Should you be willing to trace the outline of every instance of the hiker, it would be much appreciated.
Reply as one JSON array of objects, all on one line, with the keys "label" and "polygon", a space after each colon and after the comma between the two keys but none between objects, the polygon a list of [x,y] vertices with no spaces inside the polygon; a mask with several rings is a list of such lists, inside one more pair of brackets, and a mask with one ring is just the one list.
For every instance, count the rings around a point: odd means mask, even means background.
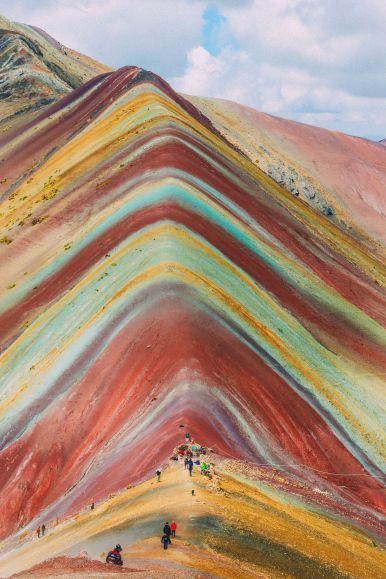
[{"label": "hiker", "polygon": [[111,563],[113,564],[122,566],[123,565],[123,561],[121,556],[120,553],[122,550],[121,544],[117,544],[114,549],[109,551],[107,556],[106,559],[106,563]]},{"label": "hiker", "polygon": [[40,537],[41,529],[39,525],[37,529],[36,530],[36,532],[39,539]]},{"label": "hiker", "polygon": [[190,435],[187,431],[185,434],[185,438],[187,442],[190,438]]},{"label": "hiker", "polygon": [[191,458],[190,458],[188,462],[188,467],[190,476],[192,476],[193,464],[193,462]]},{"label": "hiker", "polygon": [[161,472],[161,471],[159,468],[156,472],[157,478],[157,482],[160,482]]},{"label": "hiker", "polygon": [[184,461],[184,468],[187,469],[189,460],[187,456]]},{"label": "hiker", "polygon": [[92,503],[90,508],[92,509],[90,510],[94,510],[95,506],[94,502]]},{"label": "hiker", "polygon": [[207,466],[205,462],[202,462],[201,465],[201,474],[205,474],[204,473],[206,469],[206,465]]},{"label": "hiker", "polygon": [[44,536],[46,527],[44,526],[46,525],[42,524],[41,529],[42,536]]},{"label": "hiker", "polygon": [[174,537],[176,536],[176,531],[177,525],[175,521],[173,520],[170,525],[171,531],[171,536]]},{"label": "hiker", "polygon": [[169,535],[164,534],[161,539],[162,544],[163,542],[164,548],[165,549],[169,548],[168,547],[169,542],[170,540],[168,536]]},{"label": "hiker", "polygon": [[163,529],[164,534],[167,535],[169,542],[170,544],[171,542],[170,537],[172,533],[171,527],[170,526],[168,522],[166,522]]}]

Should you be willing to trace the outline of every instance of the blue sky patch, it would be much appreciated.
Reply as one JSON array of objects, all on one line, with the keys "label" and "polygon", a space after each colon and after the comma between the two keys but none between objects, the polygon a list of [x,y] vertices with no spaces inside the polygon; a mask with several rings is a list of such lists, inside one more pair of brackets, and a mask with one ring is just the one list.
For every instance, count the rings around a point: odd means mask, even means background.
[{"label": "blue sky patch", "polygon": [[203,16],[204,24],[202,33],[203,39],[203,46],[212,56],[217,56],[222,49],[220,35],[222,25],[226,22],[226,18],[222,16],[216,6],[210,6],[204,11]]}]

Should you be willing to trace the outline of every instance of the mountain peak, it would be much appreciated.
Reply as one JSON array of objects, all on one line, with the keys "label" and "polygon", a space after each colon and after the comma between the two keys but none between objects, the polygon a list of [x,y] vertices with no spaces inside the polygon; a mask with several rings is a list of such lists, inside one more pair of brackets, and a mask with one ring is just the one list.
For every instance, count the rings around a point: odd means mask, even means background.
[{"label": "mountain peak", "polygon": [[111,70],[107,67],[91,59],[63,46],[43,31],[38,28],[8,21],[5,17],[0,17],[0,123],[7,126],[23,114],[35,112],[48,104],[56,101],[96,75]]}]

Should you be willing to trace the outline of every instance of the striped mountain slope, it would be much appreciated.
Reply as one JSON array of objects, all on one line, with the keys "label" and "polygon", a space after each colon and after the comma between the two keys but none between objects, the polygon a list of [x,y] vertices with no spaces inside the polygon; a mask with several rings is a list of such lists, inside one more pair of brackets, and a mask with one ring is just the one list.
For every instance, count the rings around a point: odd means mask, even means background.
[{"label": "striped mountain slope", "polygon": [[384,450],[382,446],[382,397],[385,375],[385,271],[382,263],[362,239],[339,227],[317,208],[287,191],[258,168],[238,144],[222,134],[199,108],[178,94],[159,77],[136,67],[127,67],[94,78],[25,123],[1,135],[1,194],[0,429],[0,529],[3,539],[46,520],[64,517],[129,485],[145,480],[165,461],[181,438],[180,423],[224,459],[259,465],[296,480],[311,503],[321,492],[326,500],[318,508],[379,538],[382,532]]}]

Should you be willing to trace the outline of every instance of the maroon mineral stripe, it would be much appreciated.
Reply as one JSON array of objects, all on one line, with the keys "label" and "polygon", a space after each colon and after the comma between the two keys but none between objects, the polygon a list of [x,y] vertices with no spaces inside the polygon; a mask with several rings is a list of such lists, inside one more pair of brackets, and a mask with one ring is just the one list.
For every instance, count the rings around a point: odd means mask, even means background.
[{"label": "maroon mineral stripe", "polygon": [[[3,163],[4,167],[2,171],[9,176],[14,171],[13,179],[17,182],[31,166],[32,161],[37,159],[38,164],[42,164],[48,155],[62,147],[75,134],[84,128],[93,117],[101,113],[114,100],[115,96],[130,79],[135,74],[133,69],[130,73],[122,74],[115,78],[114,73],[97,77],[85,85],[64,98],[55,105],[45,110],[40,117],[32,122],[31,127],[36,126],[39,130],[34,132],[29,138],[22,140],[19,146],[8,155],[5,151],[0,164]],[[79,99],[79,105],[65,112],[60,121],[54,120],[47,126],[41,126],[39,123],[60,109]],[[99,89],[83,97],[86,92],[99,84]],[[4,195],[8,195],[12,188],[7,189]]]},{"label": "maroon mineral stripe", "polygon": [[[29,518],[65,494],[82,476],[106,445],[140,409],[151,412],[153,397],[164,394],[190,359],[191,372],[204,377],[207,384],[218,386],[231,400],[233,395],[252,409],[264,429],[259,434],[269,447],[271,438],[273,456],[277,445],[280,456],[288,455],[290,460],[324,472],[311,474],[322,479],[359,506],[370,506],[379,512],[384,506],[380,483],[370,476],[337,438],[322,418],[261,358],[216,320],[178,295],[169,293],[152,303],[125,326],[93,363],[86,373],[61,400],[61,420],[57,419],[56,404],[45,413],[34,427],[0,454],[0,483],[3,489],[1,503],[5,500],[13,509],[0,509],[7,517],[1,522],[4,532],[17,526],[22,503]],[[122,483],[149,475],[152,469],[154,457],[148,455],[147,449],[154,447],[154,440],[158,440],[164,454],[158,456],[159,461],[167,458],[166,450],[175,444],[178,433],[164,428],[169,416],[164,414],[161,422],[139,432],[134,442],[123,447],[116,461],[110,459],[99,469],[91,469],[81,503],[85,504],[99,491],[101,496],[118,488]],[[181,394],[178,413],[189,425],[190,430],[207,433],[207,444],[224,455],[261,461],[226,409],[212,401],[202,415],[202,404],[211,389],[206,392],[192,397],[190,391]],[[36,480],[36,464],[39,472],[39,489],[32,494],[27,491]],[[129,458],[133,451],[132,444],[136,447],[137,467],[132,470]],[[22,463],[24,468],[18,476],[19,485],[14,485],[14,474]],[[302,466],[299,471],[307,480],[311,473]],[[229,432],[235,443],[228,445]],[[163,296],[158,287],[155,295]],[[175,408],[170,408],[171,415],[175,415]],[[346,472],[357,476],[344,476]],[[347,490],[338,489],[343,484]],[[223,424],[219,428],[219,416]]]},{"label": "maroon mineral stripe", "polygon": [[21,332],[21,325],[25,319],[30,319],[33,312],[38,312],[42,307],[46,307],[69,289],[94,265],[123,241],[144,227],[166,219],[182,225],[199,234],[252,277],[256,283],[268,291],[306,327],[314,334],[323,341],[324,334],[329,335],[336,345],[339,339],[339,353],[343,347],[347,349],[346,356],[358,355],[362,358],[377,364],[382,368],[386,362],[386,356],[382,349],[368,337],[363,337],[355,325],[348,320],[339,318],[334,312],[320,307],[319,303],[289,284],[263,260],[235,240],[229,233],[212,222],[209,227],[206,219],[174,202],[168,202],[147,207],[129,215],[74,255],[72,259],[57,271],[35,290],[31,291],[24,299],[0,316],[0,328],[4,328],[2,340],[16,332]]}]

